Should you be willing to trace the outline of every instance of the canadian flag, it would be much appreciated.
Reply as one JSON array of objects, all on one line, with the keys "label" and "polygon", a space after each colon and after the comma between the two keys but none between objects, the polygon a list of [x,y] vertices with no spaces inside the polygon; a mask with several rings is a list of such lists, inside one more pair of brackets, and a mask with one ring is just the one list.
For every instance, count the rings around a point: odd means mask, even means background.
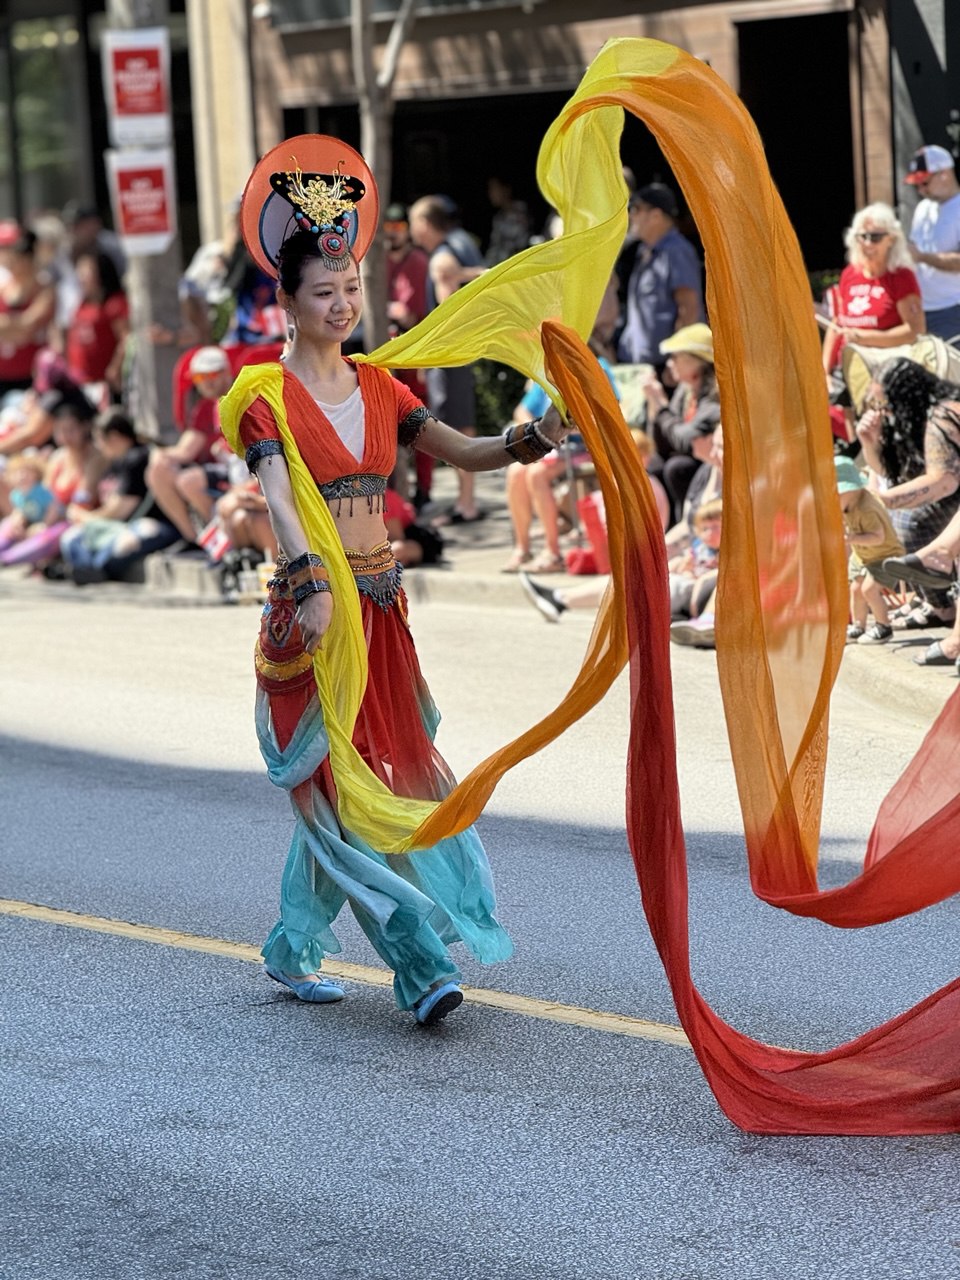
[{"label": "canadian flag", "polygon": [[232,546],[229,536],[214,519],[202,530],[197,539],[198,544],[205,549],[212,562],[218,563]]}]

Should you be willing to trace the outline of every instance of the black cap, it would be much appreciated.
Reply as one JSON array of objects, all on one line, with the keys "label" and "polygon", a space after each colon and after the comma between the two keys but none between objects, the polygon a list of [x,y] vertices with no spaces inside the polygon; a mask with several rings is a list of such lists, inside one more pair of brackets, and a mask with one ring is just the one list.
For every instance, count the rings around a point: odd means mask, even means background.
[{"label": "black cap", "polygon": [[406,207],[400,203],[391,203],[386,209],[383,216],[384,220],[388,222],[406,222],[408,218]]},{"label": "black cap", "polygon": [[672,190],[663,183],[652,183],[638,189],[631,198],[631,205],[643,204],[660,210],[671,218],[676,219],[680,213],[676,196]]}]

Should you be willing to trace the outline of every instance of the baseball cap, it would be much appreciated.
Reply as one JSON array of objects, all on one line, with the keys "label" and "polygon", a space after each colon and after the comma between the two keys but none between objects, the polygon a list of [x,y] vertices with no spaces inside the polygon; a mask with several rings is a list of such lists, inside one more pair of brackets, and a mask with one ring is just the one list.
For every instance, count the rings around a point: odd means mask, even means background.
[{"label": "baseball cap", "polygon": [[655,182],[639,188],[631,197],[630,202],[632,206],[643,204],[660,210],[673,219],[678,217],[679,209],[676,196],[672,190],[664,184]]},{"label": "baseball cap", "polygon": [[705,323],[700,322],[682,327],[660,344],[660,352],[665,355],[680,353],[691,354],[711,363],[715,362],[712,332]]},{"label": "baseball cap", "polygon": [[911,159],[905,179],[906,183],[913,185],[925,182],[935,173],[953,169],[955,165],[955,157],[943,147],[936,145],[927,145],[919,149]]},{"label": "baseball cap", "polygon": [[866,486],[866,480],[851,458],[837,455],[834,460],[837,474],[837,489],[840,494],[861,489]]},{"label": "baseball cap", "polygon": [[9,248],[17,244],[20,240],[23,234],[19,224],[15,221],[10,219],[0,220],[0,247]]},{"label": "baseball cap", "polygon": [[221,347],[209,345],[198,349],[191,358],[189,366],[189,373],[191,377],[208,374],[212,374],[228,370],[229,366],[228,358],[225,352]]},{"label": "baseball cap", "polygon": [[386,209],[383,216],[384,222],[407,222],[407,211],[405,206],[401,203],[391,203]]}]

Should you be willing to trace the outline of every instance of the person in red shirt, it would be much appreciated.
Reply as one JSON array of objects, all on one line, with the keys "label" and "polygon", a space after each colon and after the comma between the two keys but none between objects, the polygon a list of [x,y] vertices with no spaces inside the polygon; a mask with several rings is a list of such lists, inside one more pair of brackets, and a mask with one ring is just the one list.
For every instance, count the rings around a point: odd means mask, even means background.
[{"label": "person in red shirt", "polygon": [[32,382],[34,362],[47,341],[47,330],[54,316],[55,296],[52,285],[39,274],[35,258],[36,237],[32,232],[22,231],[16,223],[4,222],[0,224],[0,267],[7,273],[0,287],[0,399],[9,391],[30,389]]},{"label": "person in red shirt", "polygon": [[82,293],[82,299],[66,333],[66,357],[71,376],[82,385],[87,385],[106,382],[114,392],[120,389],[125,340],[129,330],[129,308],[115,264],[107,254],[88,252],[77,257],[76,274]]},{"label": "person in red shirt", "polygon": [[918,281],[911,267],[912,260],[903,229],[892,208],[882,203],[874,203],[858,211],[845,235],[848,263],[830,297],[831,322],[823,344],[823,367],[832,391],[832,375],[839,362],[843,346],[849,341],[861,347],[886,348],[909,344],[926,331]]},{"label": "person in red shirt", "polygon": [[197,527],[195,515],[203,528],[212,517],[217,486],[226,479],[226,458],[231,455],[220,432],[218,401],[231,387],[233,378],[225,351],[219,346],[200,347],[192,357],[189,368],[191,379],[198,396],[179,439],[173,446],[154,448],[146,475],[147,483],[158,505],[166,517],[176,528],[187,545],[185,549],[201,550],[196,543]]},{"label": "person in red shirt", "polygon": [[[427,285],[429,262],[426,252],[414,244],[410,237],[407,211],[403,205],[394,203],[387,208],[382,225],[382,231],[386,248],[389,332],[391,337],[404,333],[420,322],[428,314]],[[416,470],[416,490],[413,504],[418,511],[430,501],[434,459],[418,451],[414,459]],[[427,391],[423,372],[418,369],[397,370],[395,376],[423,401],[426,397]]]}]

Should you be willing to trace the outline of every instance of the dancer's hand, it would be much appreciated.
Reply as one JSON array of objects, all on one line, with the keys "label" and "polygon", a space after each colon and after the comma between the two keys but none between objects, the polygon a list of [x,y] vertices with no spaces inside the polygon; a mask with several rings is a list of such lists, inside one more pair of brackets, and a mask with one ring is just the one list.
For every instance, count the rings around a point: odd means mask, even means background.
[{"label": "dancer's hand", "polygon": [[297,618],[305,651],[312,655],[322,647],[323,638],[331,624],[334,606],[332,592],[320,592],[309,595],[297,608]]},{"label": "dancer's hand", "polygon": [[551,404],[541,420],[540,427],[543,434],[555,443],[558,448],[562,445],[564,439],[569,432],[578,430],[572,420],[565,422],[560,415],[555,406]]}]

